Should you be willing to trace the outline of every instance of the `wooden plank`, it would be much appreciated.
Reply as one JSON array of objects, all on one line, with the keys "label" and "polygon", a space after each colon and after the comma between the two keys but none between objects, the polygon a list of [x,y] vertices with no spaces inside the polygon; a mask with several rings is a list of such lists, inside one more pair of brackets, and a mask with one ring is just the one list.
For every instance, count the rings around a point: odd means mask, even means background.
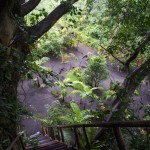
[{"label": "wooden plank", "polygon": [[119,149],[120,150],[127,150],[126,146],[124,142],[120,128],[116,127],[113,128],[113,129],[115,136]]},{"label": "wooden plank", "polygon": [[69,125],[65,125],[51,126],[52,127],[59,127],[64,128],[79,127],[107,127],[105,128],[110,127],[150,127],[150,120],[147,121],[145,120],[141,121],[123,121],[107,122],[97,123],[93,124],[95,123],[91,124],[79,124]]}]

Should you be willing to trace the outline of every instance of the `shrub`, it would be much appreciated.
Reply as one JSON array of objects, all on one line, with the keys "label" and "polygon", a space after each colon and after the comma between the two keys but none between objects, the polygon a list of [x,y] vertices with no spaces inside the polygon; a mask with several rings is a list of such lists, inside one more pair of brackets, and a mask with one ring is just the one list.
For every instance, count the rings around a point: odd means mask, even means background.
[{"label": "shrub", "polygon": [[91,87],[95,87],[99,86],[99,83],[104,80],[107,79],[108,75],[108,72],[106,68],[107,68],[106,64],[106,60],[105,57],[101,56],[96,56],[94,57],[93,57],[88,60],[88,64],[86,69],[84,73],[84,82],[88,85],[93,86]]},{"label": "shrub", "polygon": [[76,47],[76,42],[75,38],[72,38],[68,36],[65,36],[63,39],[63,43],[66,48],[72,48]]},{"label": "shrub", "polygon": [[65,49],[65,47],[63,45],[63,39],[61,37],[61,33],[60,35],[59,31],[54,31],[56,32],[50,32],[50,35],[49,35],[47,40],[44,44],[44,45],[43,49],[47,49],[49,53],[55,57],[59,57],[61,55],[61,51],[64,51]]}]

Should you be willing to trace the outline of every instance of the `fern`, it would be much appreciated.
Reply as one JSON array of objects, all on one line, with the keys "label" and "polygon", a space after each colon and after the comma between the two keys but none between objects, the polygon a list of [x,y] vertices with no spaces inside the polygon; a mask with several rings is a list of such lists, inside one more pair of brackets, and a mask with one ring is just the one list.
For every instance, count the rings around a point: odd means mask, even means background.
[{"label": "fern", "polygon": [[81,110],[80,110],[79,106],[75,103],[74,102],[70,102],[71,109],[72,109],[75,115],[75,120],[82,120]]}]

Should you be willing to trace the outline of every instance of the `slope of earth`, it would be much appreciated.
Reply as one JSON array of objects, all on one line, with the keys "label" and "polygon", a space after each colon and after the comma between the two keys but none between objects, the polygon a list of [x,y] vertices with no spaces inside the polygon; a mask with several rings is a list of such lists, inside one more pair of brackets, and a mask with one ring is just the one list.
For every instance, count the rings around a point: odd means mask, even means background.
[{"label": "slope of earth", "polygon": [[[45,105],[50,104],[48,105],[53,105],[53,101],[57,99],[57,97],[50,93],[54,90],[58,91],[59,93],[59,89],[57,86],[50,88],[46,87],[42,88],[34,88],[34,84],[32,80],[23,80],[25,81],[21,81],[18,87],[18,96],[21,102],[28,107],[29,110],[34,114],[39,114],[43,116],[46,116],[46,110]],[[67,71],[71,70],[76,67],[80,67],[84,69],[86,67],[88,58],[89,58],[94,55],[96,55],[96,51],[88,47],[84,46],[80,44],[77,49],[71,49],[66,51],[65,53],[67,53],[70,57],[66,60],[62,60],[62,58],[58,58],[50,57],[50,61],[46,63],[45,62],[45,66],[51,68],[58,75],[60,79],[63,79],[66,74]],[[118,81],[118,82],[122,83],[126,75],[125,73],[118,71],[117,67],[114,65],[108,63],[107,67],[108,67],[109,74],[109,78],[102,83],[101,82],[101,86],[105,89],[108,89],[109,87],[110,82],[114,82]],[[145,86],[147,85],[142,85],[139,89],[140,96],[134,97],[135,101],[132,105],[133,109],[134,107],[138,112],[140,105],[142,99],[143,104],[146,105],[150,103],[150,93],[148,90],[150,87]],[[32,134],[41,130],[40,127],[40,123],[32,118],[25,118],[22,120],[22,124],[25,130],[27,130],[27,134],[31,135]],[[97,106],[95,102],[90,103],[90,100],[86,99],[86,103],[85,107],[89,109],[96,109]],[[66,102],[70,101],[72,99],[76,101],[79,104],[80,99],[79,96],[75,96],[69,97],[64,101]],[[83,105],[80,105],[81,108],[83,108]]]}]

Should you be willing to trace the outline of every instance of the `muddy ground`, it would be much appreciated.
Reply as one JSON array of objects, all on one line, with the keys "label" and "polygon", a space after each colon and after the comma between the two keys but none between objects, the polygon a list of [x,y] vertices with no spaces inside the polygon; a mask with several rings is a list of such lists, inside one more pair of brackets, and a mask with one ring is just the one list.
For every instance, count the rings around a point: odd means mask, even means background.
[{"label": "muddy ground", "polygon": [[[34,89],[34,84],[32,80],[25,80],[21,81],[18,87],[18,96],[20,100],[23,104],[27,106],[29,110],[35,114],[41,114],[42,116],[46,116],[46,110],[45,105],[50,104],[48,105],[52,105],[53,101],[57,99],[57,97],[51,94],[52,89],[53,90],[57,90],[59,93],[59,89],[57,86],[49,88],[50,87],[38,88]],[[62,63],[62,57],[58,58],[50,57],[50,61],[46,63],[45,62],[45,66],[49,67],[55,72],[60,76],[58,77],[63,79],[66,74],[66,72],[76,67],[80,67],[84,69],[85,68],[87,63],[87,59],[93,55],[96,55],[96,51],[88,47],[84,46],[80,44],[77,49],[71,49],[66,51],[67,54],[72,53],[70,58],[67,63]],[[140,96],[134,96],[135,102],[130,106],[134,108],[136,113],[140,115],[139,109],[141,106],[141,102],[145,105],[150,104],[150,86],[146,86],[144,83],[139,89]],[[105,89],[108,89],[109,87],[110,82],[115,82],[117,81],[121,83],[123,82],[126,76],[126,73],[118,71],[117,67],[114,65],[109,63],[108,62],[107,67],[109,71],[109,78],[102,83],[101,82],[101,86]],[[41,130],[40,127],[40,122],[35,121],[33,118],[23,118],[22,123],[22,124],[24,128],[27,132],[28,135],[33,134]],[[86,103],[85,107],[89,109],[96,109],[96,103],[90,103],[90,100],[86,99]],[[74,97],[69,97],[64,101],[68,102],[69,100],[73,99],[79,104],[80,99],[79,96],[72,96]],[[81,109],[84,106],[80,105]]]}]

